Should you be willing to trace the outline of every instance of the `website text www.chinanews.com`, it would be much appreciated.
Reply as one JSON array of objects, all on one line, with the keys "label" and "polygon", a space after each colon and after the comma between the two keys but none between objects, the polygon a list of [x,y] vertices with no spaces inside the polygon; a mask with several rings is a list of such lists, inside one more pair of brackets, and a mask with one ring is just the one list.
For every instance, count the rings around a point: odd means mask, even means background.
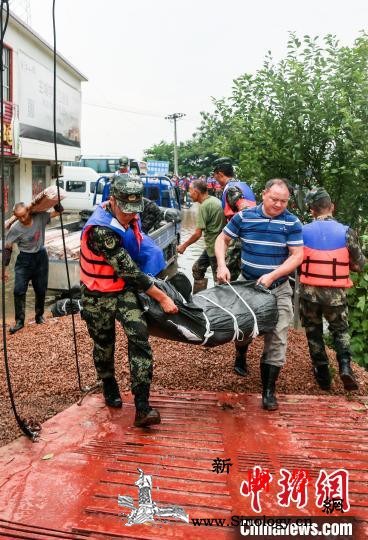
[{"label": "website text www.chinanews.com", "polygon": [[341,539],[350,539],[354,538],[353,532],[353,518],[347,518],[335,520],[326,518],[316,517],[311,518],[291,517],[269,517],[265,516],[252,518],[250,517],[233,515],[230,519],[222,518],[193,518],[190,520],[195,527],[233,527],[238,528],[241,536],[256,536],[261,537],[270,536],[298,536],[313,537],[317,536],[330,538],[335,537]]}]

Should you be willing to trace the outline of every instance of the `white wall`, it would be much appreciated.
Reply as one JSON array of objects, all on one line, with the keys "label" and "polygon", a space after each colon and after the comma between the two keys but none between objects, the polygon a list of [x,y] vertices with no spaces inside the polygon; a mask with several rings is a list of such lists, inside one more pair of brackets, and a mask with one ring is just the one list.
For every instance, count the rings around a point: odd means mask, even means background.
[{"label": "white wall", "polygon": [[[12,102],[16,105],[20,103],[21,91],[24,96],[24,87],[20,89],[20,59],[26,55],[44,68],[51,74],[53,73],[53,53],[45,44],[11,17],[6,31],[5,44],[12,48],[13,52],[12,58],[13,62],[12,74],[13,80],[13,93]],[[19,162],[14,165],[15,200],[31,201],[32,195],[32,160],[39,161],[45,161],[47,165],[54,160],[54,143],[39,140],[20,137],[19,146]],[[70,88],[71,93],[77,98],[74,102],[77,113],[79,107],[79,119],[81,111],[81,81],[83,77],[61,59],[57,58],[57,76],[62,82],[57,83],[57,88],[66,85]],[[74,160],[76,155],[81,155],[80,145],[72,146],[58,144],[58,161],[69,161]],[[46,185],[51,184],[51,167],[46,168]],[[44,128],[53,131],[52,114],[52,109],[50,113],[50,125]],[[50,95],[45,106],[50,107]],[[19,122],[27,123],[26,119],[19,118]]]}]

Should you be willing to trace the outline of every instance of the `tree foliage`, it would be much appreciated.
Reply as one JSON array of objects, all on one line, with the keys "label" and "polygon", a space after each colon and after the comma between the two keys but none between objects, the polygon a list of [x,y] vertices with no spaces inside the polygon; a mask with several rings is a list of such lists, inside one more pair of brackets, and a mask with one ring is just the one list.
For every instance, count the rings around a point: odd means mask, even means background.
[{"label": "tree foliage", "polygon": [[[365,33],[356,39],[352,47],[341,46],[335,36],[329,35],[322,39],[306,36],[301,40],[292,33],[289,38],[286,57],[279,62],[274,61],[270,52],[266,55],[263,65],[254,75],[245,74],[234,80],[231,96],[214,100],[215,110],[212,114],[202,112],[202,123],[191,140],[181,144],[179,149],[180,169],[183,173],[189,172],[199,174],[209,172],[211,159],[223,155],[230,156],[238,166],[238,177],[248,180],[258,192],[268,179],[276,176],[289,178],[293,184],[305,189],[319,185],[324,186],[331,194],[336,206],[338,218],[360,229],[366,225],[368,212],[368,37]],[[172,162],[172,145],[162,142],[146,152],[147,157],[152,151],[156,155],[163,155],[170,146]]]}]

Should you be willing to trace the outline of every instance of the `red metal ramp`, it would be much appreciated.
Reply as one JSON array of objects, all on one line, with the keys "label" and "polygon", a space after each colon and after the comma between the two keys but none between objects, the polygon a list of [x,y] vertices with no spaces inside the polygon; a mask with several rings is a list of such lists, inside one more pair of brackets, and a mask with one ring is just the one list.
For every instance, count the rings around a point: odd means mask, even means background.
[{"label": "red metal ramp", "polygon": [[[134,408],[130,396],[126,396],[123,410],[113,410],[104,406],[101,396],[87,397],[81,407],[73,406],[44,424],[40,442],[34,444],[23,437],[0,450],[0,538],[45,539],[102,539],[233,538],[235,532],[231,526],[231,515],[257,516],[252,510],[249,497],[240,495],[240,486],[256,464],[270,471],[274,478],[269,491],[261,493],[262,516],[312,516],[325,515],[316,507],[313,487],[321,469],[331,472],[344,467],[349,473],[350,515],[357,517],[364,529],[368,523],[368,424],[366,407],[337,397],[281,396],[279,412],[267,413],[260,408],[259,396],[201,392],[153,394],[152,403],[160,409],[163,421],[161,425],[145,430],[132,427]],[[152,524],[126,526],[129,509],[118,506],[118,495],[130,497],[138,507],[137,468],[152,476],[152,499],[161,508],[180,506],[189,516],[189,524],[171,517],[156,518]],[[308,470],[311,480],[307,507],[301,509],[280,507],[277,502],[277,479],[281,468]],[[229,474],[213,472],[213,462],[217,458],[231,460]],[[220,518],[227,521],[222,524],[194,526],[191,520],[197,518]]]}]

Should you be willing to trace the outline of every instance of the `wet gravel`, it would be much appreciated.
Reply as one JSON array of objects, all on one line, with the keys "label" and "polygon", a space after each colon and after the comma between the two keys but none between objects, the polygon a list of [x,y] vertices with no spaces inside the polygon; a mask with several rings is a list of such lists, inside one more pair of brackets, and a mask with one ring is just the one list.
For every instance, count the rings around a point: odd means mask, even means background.
[{"label": "wet gravel", "polygon": [[[48,319],[45,325],[27,324],[25,329],[8,338],[8,354],[12,383],[19,416],[23,418],[34,418],[41,422],[61,411],[78,400],[80,396],[78,385],[72,333],[71,317]],[[228,344],[212,349],[151,338],[155,362],[152,390],[189,390],[228,391],[239,393],[260,392],[259,361],[262,349],[262,338],[257,338],[250,347],[248,355],[249,375],[244,379],[233,373],[233,344]],[[279,378],[277,390],[281,393],[327,395],[316,384],[312,375],[306,340],[303,331],[290,330],[286,365]],[[93,385],[96,379],[92,359],[92,343],[88,335],[85,324],[79,316],[75,316],[82,386]],[[12,413],[5,378],[4,365],[1,361],[0,374],[0,445],[8,443],[20,434]],[[117,378],[122,391],[129,391],[129,372],[126,350],[126,338],[119,325],[117,330],[116,361]],[[352,393],[355,397],[368,395],[368,372],[354,363],[353,369],[359,383],[359,391]],[[329,351],[331,365],[335,374],[331,394],[344,394],[334,353]]]}]

